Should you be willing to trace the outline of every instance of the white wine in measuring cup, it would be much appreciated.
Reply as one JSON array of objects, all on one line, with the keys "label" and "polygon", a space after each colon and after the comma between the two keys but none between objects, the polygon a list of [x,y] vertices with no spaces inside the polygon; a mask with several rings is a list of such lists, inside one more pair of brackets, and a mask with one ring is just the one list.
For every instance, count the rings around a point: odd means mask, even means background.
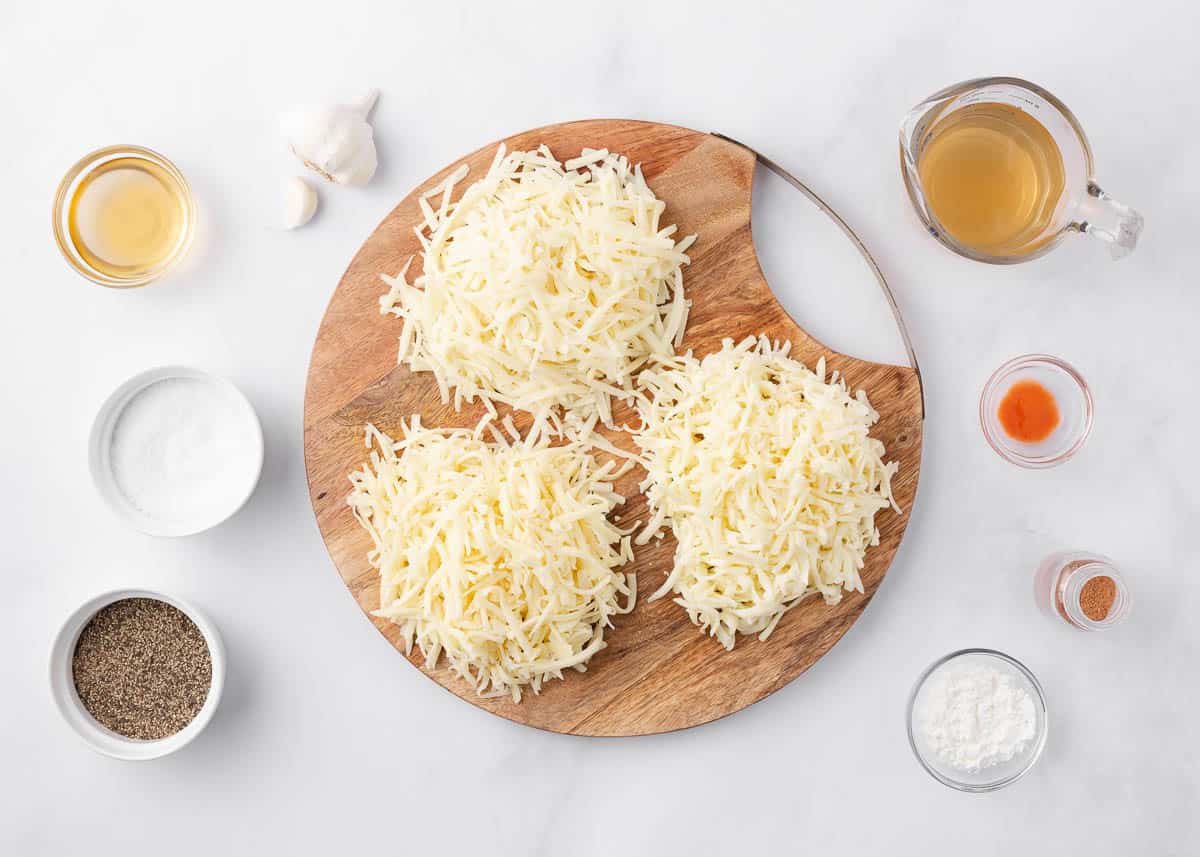
[{"label": "white wine in measuring cup", "polygon": [[1071,232],[1085,232],[1108,242],[1115,259],[1133,250],[1142,226],[1142,216],[1104,194],[1094,180],[1092,152],[1076,119],[1054,96],[1029,83],[1010,77],[965,82],[936,94],[911,111],[901,127],[901,159],[905,182],[914,205],[926,228],[947,247],[969,258],[994,263],[1012,263],[1038,257]]}]

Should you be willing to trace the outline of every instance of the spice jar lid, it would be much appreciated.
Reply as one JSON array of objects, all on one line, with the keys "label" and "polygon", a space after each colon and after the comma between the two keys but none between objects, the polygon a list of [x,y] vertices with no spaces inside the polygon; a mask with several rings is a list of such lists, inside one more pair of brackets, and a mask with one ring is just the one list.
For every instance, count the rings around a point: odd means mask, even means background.
[{"label": "spice jar lid", "polygon": [[[90,746],[100,753],[122,760],[149,760],[169,754],[189,744],[210,722],[220,701],[225,680],[226,662],[223,644],[215,625],[199,610],[181,599],[148,589],[121,589],[101,594],[84,603],[67,618],[52,644],[49,675],[52,693],[56,706],[69,726]],[[154,740],[141,740],[124,736],[102,725],[85,707],[76,689],[73,671],[73,658],[81,634],[93,617],[106,607],[126,599],[149,599],[162,602],[181,611],[199,630],[207,646],[211,667],[211,682],[203,705],[192,720],[180,730],[166,737]]]}]

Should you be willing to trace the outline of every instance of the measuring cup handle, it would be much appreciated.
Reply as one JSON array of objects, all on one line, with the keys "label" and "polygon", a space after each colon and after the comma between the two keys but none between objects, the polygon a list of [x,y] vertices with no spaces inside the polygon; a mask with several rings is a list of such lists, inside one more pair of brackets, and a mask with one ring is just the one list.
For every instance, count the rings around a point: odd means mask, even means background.
[{"label": "measuring cup handle", "polygon": [[1117,201],[1108,195],[1094,182],[1089,182],[1088,193],[1078,207],[1078,219],[1074,225],[1078,230],[1101,240],[1108,244],[1111,257],[1115,260],[1124,257],[1134,250],[1144,224],[1144,218],[1135,210]]}]

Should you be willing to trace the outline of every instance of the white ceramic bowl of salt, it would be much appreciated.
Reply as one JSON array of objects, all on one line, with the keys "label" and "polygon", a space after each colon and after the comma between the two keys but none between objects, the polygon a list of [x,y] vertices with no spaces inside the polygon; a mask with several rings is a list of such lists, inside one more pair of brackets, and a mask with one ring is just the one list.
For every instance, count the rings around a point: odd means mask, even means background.
[{"label": "white ceramic bowl of salt", "polygon": [[260,475],[265,451],[259,419],[246,397],[228,380],[194,368],[167,365],[139,373],[116,389],[101,406],[92,428],[89,443],[90,470],[99,493],[118,517],[134,528],[150,535],[169,537],[190,535],[215,527],[238,511],[252,495]]}]

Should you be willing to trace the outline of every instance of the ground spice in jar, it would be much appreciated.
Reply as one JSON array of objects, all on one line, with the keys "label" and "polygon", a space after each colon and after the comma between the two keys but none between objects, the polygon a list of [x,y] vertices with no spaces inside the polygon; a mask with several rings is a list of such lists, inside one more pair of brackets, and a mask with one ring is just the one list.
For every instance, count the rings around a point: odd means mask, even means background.
[{"label": "ground spice in jar", "polygon": [[149,598],[127,598],[108,605],[94,615],[81,632],[73,654],[72,669],[75,689],[85,709],[102,725],[125,737],[143,740],[158,740],[177,733],[196,717],[207,698],[212,680],[211,655],[202,633],[187,615],[169,603]]},{"label": "ground spice in jar", "polygon": [[1086,581],[1080,591],[1079,600],[1080,609],[1088,619],[1097,622],[1104,620],[1108,615],[1116,599],[1116,585],[1112,578],[1105,576],[1097,576]]},{"label": "ground spice in jar", "polygon": [[1036,601],[1044,612],[1082,631],[1097,631],[1112,627],[1125,618],[1130,611],[1131,599],[1122,574],[1112,561],[1103,555],[1081,551],[1060,551],[1046,557],[1036,570],[1034,593]]}]

